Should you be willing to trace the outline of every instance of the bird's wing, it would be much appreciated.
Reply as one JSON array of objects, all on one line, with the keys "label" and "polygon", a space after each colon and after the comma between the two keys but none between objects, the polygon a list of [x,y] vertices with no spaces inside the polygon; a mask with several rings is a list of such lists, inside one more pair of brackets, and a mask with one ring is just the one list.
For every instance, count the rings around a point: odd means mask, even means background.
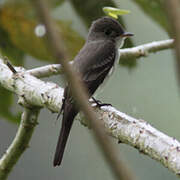
[{"label": "bird's wing", "polygon": [[[75,71],[79,72],[81,75],[82,80],[89,92],[90,97],[103,82],[105,78],[108,74],[114,64],[116,56],[116,51],[115,44],[109,41],[110,42],[103,41],[99,41],[97,42],[89,42],[84,45],[84,46],[75,58],[74,61],[73,66],[75,69]],[[74,103],[74,101],[71,95],[71,91],[68,85],[65,89],[64,95],[64,99],[70,101],[68,102]],[[63,111],[64,107],[62,107]]]},{"label": "bird's wing", "polygon": [[86,45],[79,54],[76,58],[75,61],[76,69],[81,73],[82,79],[89,92],[91,96],[96,90],[103,82],[106,77],[114,64],[116,55],[116,50],[114,44],[115,43],[108,43],[100,42],[99,44],[87,43]]}]

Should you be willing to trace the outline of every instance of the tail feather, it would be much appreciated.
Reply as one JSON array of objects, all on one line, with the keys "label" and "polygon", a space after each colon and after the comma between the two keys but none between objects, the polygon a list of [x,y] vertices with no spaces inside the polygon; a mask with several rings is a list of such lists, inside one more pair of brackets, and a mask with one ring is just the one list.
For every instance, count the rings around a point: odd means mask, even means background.
[{"label": "tail feather", "polygon": [[70,105],[66,107],[65,105],[63,115],[62,125],[59,136],[58,143],[56,149],[56,153],[55,153],[53,165],[56,166],[61,164],[65,148],[70,131],[73,123],[73,121],[78,112],[73,106],[74,105]]}]

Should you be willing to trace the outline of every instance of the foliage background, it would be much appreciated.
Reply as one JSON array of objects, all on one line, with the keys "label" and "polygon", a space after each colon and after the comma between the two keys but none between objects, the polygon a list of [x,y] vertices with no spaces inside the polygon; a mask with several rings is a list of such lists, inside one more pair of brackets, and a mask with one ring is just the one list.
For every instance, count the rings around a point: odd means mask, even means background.
[{"label": "foliage background", "polygon": [[[157,128],[167,134],[180,140],[179,127],[179,106],[180,104],[172,50],[167,50],[138,60],[136,65],[131,65],[129,69],[125,66],[119,66],[105,87],[103,92],[97,97],[105,102],[110,102],[121,111],[138,118],[144,119]],[[20,180],[41,179],[47,180],[52,179],[66,179],[83,180],[102,179],[107,180],[112,179],[112,175],[105,163],[91,136],[91,131],[79,124],[79,122],[75,122],[69,140],[62,167],[57,168],[53,168],[52,163],[55,148],[60,127],[60,121],[55,124],[56,114],[52,114],[46,110],[42,110],[39,119],[39,123],[31,141],[30,148],[25,152],[9,177],[10,180],[16,179]],[[8,5],[0,10],[0,48],[2,53],[6,55],[16,64],[23,64],[27,69],[43,65],[48,63],[52,63],[52,59],[48,55],[43,53],[44,52],[48,53],[48,49],[43,50],[42,46],[38,45],[33,49],[32,43],[33,38],[31,37],[26,41],[25,35],[22,31],[26,28],[32,33],[35,22],[33,17],[33,13],[28,15],[29,21],[31,26],[25,21],[22,25],[22,30],[13,19],[14,24],[11,22],[12,18],[7,19],[7,15],[3,21],[2,17],[9,12],[11,7]],[[127,30],[134,33],[133,41],[134,45],[138,45],[156,40],[168,39],[169,29],[160,0],[153,0],[149,1],[145,0],[116,0],[118,7],[131,10],[131,14],[122,17]],[[129,146],[114,142],[117,147],[121,157],[129,166],[135,174],[136,179],[145,180],[155,179],[172,180],[177,179],[176,176],[163,167],[157,162],[145,156]],[[0,109],[0,156],[4,153],[14,137],[18,127],[14,122],[17,122],[19,118],[19,113],[22,109],[16,105],[17,100],[16,97],[11,98],[5,94],[5,91],[1,90]],[[83,42],[82,37],[86,37],[87,29],[84,23],[89,25],[91,21],[88,17],[80,18],[83,12],[77,14],[72,5],[68,1],[60,5],[54,0],[54,8],[52,15],[54,18],[70,22],[71,34],[75,31],[76,36],[78,40],[74,47],[77,47],[75,54],[78,48]],[[59,76],[46,79],[45,80],[56,82],[62,86],[63,82]],[[17,6],[15,15],[18,15],[20,6]],[[18,33],[20,36],[20,41],[15,41],[14,38],[18,38]],[[73,0],[73,2],[78,4],[81,0]],[[40,55],[35,52],[44,51]],[[7,32],[15,33],[10,36]],[[24,44],[20,43],[22,37]],[[14,103],[9,107],[10,102]]]}]

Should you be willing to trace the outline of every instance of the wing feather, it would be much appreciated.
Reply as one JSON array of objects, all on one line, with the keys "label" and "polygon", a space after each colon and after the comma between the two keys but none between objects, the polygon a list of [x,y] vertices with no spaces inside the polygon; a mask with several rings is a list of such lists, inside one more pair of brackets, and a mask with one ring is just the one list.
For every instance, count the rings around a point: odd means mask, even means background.
[{"label": "wing feather", "polygon": [[[115,45],[114,43],[110,41],[106,42],[102,41],[97,41],[99,42],[87,42],[76,57],[75,56],[73,67],[76,71],[80,73],[83,81],[89,92],[90,97],[103,82],[105,78],[108,74],[114,64],[116,55],[116,50]],[[71,94],[69,88],[66,88],[66,93],[64,97],[66,99],[72,100]]]}]

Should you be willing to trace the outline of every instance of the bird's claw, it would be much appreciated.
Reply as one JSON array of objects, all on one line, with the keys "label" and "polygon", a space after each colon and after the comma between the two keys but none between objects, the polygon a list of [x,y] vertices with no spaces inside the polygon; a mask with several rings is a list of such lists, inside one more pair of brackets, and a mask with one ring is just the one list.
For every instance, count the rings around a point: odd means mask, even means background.
[{"label": "bird's claw", "polygon": [[104,106],[113,106],[109,103],[103,103],[99,100],[96,100],[93,96],[92,98],[95,103],[96,103],[96,107],[102,108],[100,107]]}]

